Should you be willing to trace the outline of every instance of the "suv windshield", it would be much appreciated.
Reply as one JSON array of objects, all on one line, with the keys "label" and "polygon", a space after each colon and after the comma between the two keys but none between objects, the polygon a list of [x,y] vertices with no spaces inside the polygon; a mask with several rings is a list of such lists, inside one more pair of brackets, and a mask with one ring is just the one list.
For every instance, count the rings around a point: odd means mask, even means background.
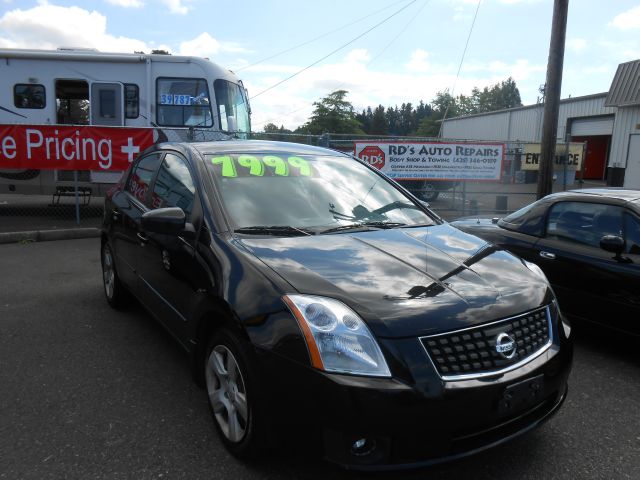
[{"label": "suv windshield", "polygon": [[250,124],[248,104],[241,86],[222,79],[217,79],[214,83],[214,88],[218,113],[217,111],[221,130],[225,131],[250,132]]},{"label": "suv windshield", "polygon": [[245,154],[206,155],[206,164],[223,199],[223,205],[233,224],[235,230],[242,229],[244,233],[259,232],[269,228],[280,233],[288,228],[292,234],[305,234],[347,230],[351,228],[390,228],[401,226],[431,225],[435,222],[422,208],[411,201],[385,179],[358,162],[346,157],[296,155],[277,153],[249,155]]}]

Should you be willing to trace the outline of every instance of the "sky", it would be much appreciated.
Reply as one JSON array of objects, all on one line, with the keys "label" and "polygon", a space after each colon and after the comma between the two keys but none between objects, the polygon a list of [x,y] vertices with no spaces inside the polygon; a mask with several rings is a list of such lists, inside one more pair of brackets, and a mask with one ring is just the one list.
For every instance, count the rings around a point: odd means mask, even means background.
[{"label": "sky", "polygon": [[[553,6],[553,0],[293,0],[246,0],[239,2],[212,0],[38,0],[0,0],[0,48],[35,48],[82,47],[114,52],[128,52],[164,49],[174,54],[203,56],[237,73],[248,89],[251,100],[253,131],[260,131],[267,122],[292,129],[306,122],[313,109],[313,103],[335,90],[344,88],[356,110],[408,103],[431,102],[437,92],[447,90],[454,95],[470,93],[473,87],[484,88],[511,77],[515,79],[525,105],[537,102],[539,87],[545,82]],[[625,0],[570,0],[569,7],[562,90],[562,98],[607,92],[619,63],[640,59],[640,2]],[[292,75],[296,76],[271,88]]]}]

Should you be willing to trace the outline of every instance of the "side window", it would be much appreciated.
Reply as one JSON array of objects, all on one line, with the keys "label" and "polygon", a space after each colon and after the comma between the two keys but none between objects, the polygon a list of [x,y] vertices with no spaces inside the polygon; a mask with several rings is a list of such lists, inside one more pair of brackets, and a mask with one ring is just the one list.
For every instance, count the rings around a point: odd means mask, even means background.
[{"label": "side window", "polygon": [[153,176],[159,165],[161,156],[160,153],[153,153],[140,159],[133,167],[126,186],[126,190],[137,199],[142,202],[144,202]]},{"label": "side window", "polygon": [[14,104],[16,108],[33,109],[41,109],[45,108],[46,104],[45,87],[40,84],[16,84],[14,87]]},{"label": "side window", "polygon": [[621,235],[622,229],[622,211],[621,207],[600,204],[579,202],[558,202],[550,210],[547,222],[547,237],[557,238],[595,247],[599,247],[600,238],[605,235]]},{"label": "side window", "polygon": [[124,84],[125,106],[125,117],[129,119],[133,119],[138,118],[139,114],[139,89],[138,85],[134,84]]},{"label": "side window", "polygon": [[158,78],[156,84],[157,124],[165,126],[180,126],[211,127],[213,123],[210,102],[209,90],[205,79],[189,78]]},{"label": "side window", "polygon": [[167,153],[164,158],[154,185],[152,196],[152,204],[153,208],[173,207],[179,207],[183,209],[188,217],[192,210],[196,189],[185,159],[175,154]]},{"label": "side window", "polygon": [[625,213],[624,218],[624,228],[626,244],[626,253],[640,255],[640,221],[629,213]]}]

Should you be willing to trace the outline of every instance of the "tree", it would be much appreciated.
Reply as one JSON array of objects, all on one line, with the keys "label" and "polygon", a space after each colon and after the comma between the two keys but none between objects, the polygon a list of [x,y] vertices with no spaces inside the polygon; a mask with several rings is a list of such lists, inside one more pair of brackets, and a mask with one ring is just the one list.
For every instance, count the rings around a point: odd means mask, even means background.
[{"label": "tree", "polygon": [[384,106],[380,105],[374,110],[371,125],[371,129],[369,133],[373,135],[386,135],[388,132],[388,123],[387,118],[385,115],[385,110]]},{"label": "tree", "polygon": [[352,104],[345,99],[348,93],[346,90],[337,90],[313,104],[315,108],[308,122],[298,129],[297,133],[321,134],[327,133],[364,134],[362,124],[357,120]]},{"label": "tree", "polygon": [[273,123],[268,123],[264,125],[263,130],[264,133],[277,133],[279,132],[279,128]]},{"label": "tree", "polygon": [[439,119],[446,117],[447,118],[455,117],[459,115],[459,107],[457,102],[455,98],[446,91],[440,91],[436,93],[436,98],[430,103],[433,107],[434,112],[435,116]]},{"label": "tree", "polygon": [[171,55],[171,53],[166,50],[160,49],[153,49],[152,51],[151,49],[151,54],[167,55]]}]

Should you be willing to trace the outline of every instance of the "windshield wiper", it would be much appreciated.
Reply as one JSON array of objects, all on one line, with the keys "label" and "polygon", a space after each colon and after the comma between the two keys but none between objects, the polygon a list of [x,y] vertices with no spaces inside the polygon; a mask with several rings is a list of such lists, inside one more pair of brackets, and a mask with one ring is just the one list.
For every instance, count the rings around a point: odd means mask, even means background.
[{"label": "windshield wiper", "polygon": [[360,222],[347,225],[344,225],[323,230],[318,233],[322,234],[331,233],[350,230],[361,230],[365,231],[370,230],[373,228],[380,229],[386,229],[400,227],[407,225],[401,222],[370,221],[369,221],[367,222]]},{"label": "windshield wiper", "polygon": [[307,229],[284,225],[277,225],[275,226],[254,226],[242,227],[234,230],[234,233],[238,233],[256,235],[278,235],[289,236],[312,235],[313,233]]}]

